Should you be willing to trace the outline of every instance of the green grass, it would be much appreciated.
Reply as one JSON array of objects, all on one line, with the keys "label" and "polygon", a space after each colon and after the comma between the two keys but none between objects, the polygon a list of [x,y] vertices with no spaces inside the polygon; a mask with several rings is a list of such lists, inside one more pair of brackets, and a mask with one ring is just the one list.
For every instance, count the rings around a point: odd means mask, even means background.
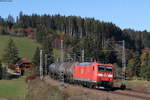
[{"label": "green grass", "polygon": [[26,86],[25,82],[23,78],[19,78],[21,79],[7,80],[0,80],[0,100],[3,100],[5,98],[7,100],[7,99],[10,100],[24,100],[26,92]]},{"label": "green grass", "polygon": [[22,58],[24,57],[27,58],[31,60],[33,56],[37,46],[39,46],[39,44],[34,41],[29,39],[25,37],[16,37],[8,36],[0,35],[0,58],[1,60],[3,53],[4,55],[4,50],[6,47],[8,43],[8,41],[11,37],[13,39],[19,51],[19,57],[23,57]]},{"label": "green grass", "polygon": [[150,81],[138,80],[130,80],[129,82],[127,79],[125,83],[129,86],[150,86]]}]

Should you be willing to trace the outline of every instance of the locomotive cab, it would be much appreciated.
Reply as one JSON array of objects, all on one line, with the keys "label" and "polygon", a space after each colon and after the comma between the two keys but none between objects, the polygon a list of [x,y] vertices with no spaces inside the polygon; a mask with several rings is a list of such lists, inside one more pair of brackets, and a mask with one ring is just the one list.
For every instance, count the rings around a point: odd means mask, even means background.
[{"label": "locomotive cab", "polygon": [[108,87],[110,87],[108,88],[113,87],[113,76],[114,78],[113,71],[114,73],[113,68],[114,67],[110,64],[101,64],[97,66],[97,85],[99,86]]}]

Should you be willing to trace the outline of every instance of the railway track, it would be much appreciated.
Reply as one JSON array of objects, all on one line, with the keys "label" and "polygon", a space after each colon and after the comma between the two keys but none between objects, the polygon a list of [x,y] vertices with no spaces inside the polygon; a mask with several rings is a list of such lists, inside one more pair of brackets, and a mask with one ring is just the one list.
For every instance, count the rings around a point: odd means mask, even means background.
[{"label": "railway track", "polygon": [[122,96],[133,98],[135,99],[133,100],[137,99],[140,100],[138,99],[143,100],[150,100],[150,93],[149,92],[145,92],[134,90],[118,90],[120,89],[112,91],[103,89],[94,89],[96,90],[92,89],[91,90],[98,92],[96,93],[100,93],[103,92],[112,94]]},{"label": "railway track", "polygon": [[[150,100],[150,92],[147,92],[135,90],[131,89],[121,90],[118,88],[116,88],[110,91],[111,90],[99,89],[100,88],[92,89],[88,88],[88,90],[90,90],[92,92],[96,92],[98,94],[104,93],[108,94],[106,93],[111,94],[112,94],[116,95],[121,96],[132,98],[134,98],[134,100],[138,99],[139,100]],[[70,84],[68,85],[71,87],[76,87],[74,85]],[[80,86],[76,85],[76,86],[82,88]],[[66,84],[65,82],[64,84]],[[131,98],[130,100],[132,100]]]},{"label": "railway track", "polygon": [[146,100],[150,100],[150,92],[145,92],[131,89],[129,90],[130,89],[122,90],[120,89],[119,88],[112,90],[98,89],[93,89],[94,91],[98,92],[102,91],[100,92],[110,93],[111,94],[124,96],[136,99]]},{"label": "railway track", "polygon": [[[135,90],[131,89],[121,90],[118,88],[116,89],[115,89],[112,91],[106,91],[109,93],[119,95],[130,97],[144,100],[150,100],[150,92],[147,92]],[[105,91],[107,90],[102,90],[98,89],[101,91],[107,92]]]},{"label": "railway track", "polygon": [[127,90],[130,91],[140,93],[141,93],[145,94],[150,95],[150,92],[141,91],[135,90]]},{"label": "railway track", "polygon": [[143,94],[141,91],[137,91],[133,90],[134,91],[130,90],[131,91],[127,90],[125,90],[123,91],[120,90],[111,92],[113,94],[121,95],[130,97],[135,98],[146,100],[150,100],[150,93],[143,92]]}]

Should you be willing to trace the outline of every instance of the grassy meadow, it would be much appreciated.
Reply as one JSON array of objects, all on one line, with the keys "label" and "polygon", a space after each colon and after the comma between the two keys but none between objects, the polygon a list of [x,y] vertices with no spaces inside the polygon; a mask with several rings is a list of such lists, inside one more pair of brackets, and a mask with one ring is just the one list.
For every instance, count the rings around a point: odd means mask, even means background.
[{"label": "grassy meadow", "polygon": [[146,86],[150,87],[150,81],[140,80],[132,80],[128,81],[127,79],[126,84],[129,86],[141,86],[146,87]]},{"label": "grassy meadow", "polygon": [[15,37],[3,35],[0,35],[0,58],[1,60],[3,53],[4,55],[4,50],[6,47],[8,43],[8,41],[10,38],[13,39],[19,51],[19,55],[20,57],[24,57],[30,59],[31,60],[35,51],[37,46],[39,46],[39,44],[34,41],[29,39],[25,37]]},{"label": "grassy meadow", "polygon": [[0,100],[24,100],[25,99],[26,89],[27,86],[23,78],[18,78],[20,79],[6,80],[0,80]]},{"label": "grassy meadow", "polygon": [[[17,37],[4,35],[0,35],[0,59],[2,59],[2,57],[5,51],[6,46],[7,48],[8,41],[10,38],[13,39],[19,52],[19,57],[23,58],[27,58],[27,59],[31,60],[33,56],[37,46],[41,46],[38,43],[25,37]],[[24,80],[24,78],[18,78],[20,79],[4,80],[0,80],[0,100],[24,100],[25,98],[26,93],[27,89],[26,90],[27,85]]]}]

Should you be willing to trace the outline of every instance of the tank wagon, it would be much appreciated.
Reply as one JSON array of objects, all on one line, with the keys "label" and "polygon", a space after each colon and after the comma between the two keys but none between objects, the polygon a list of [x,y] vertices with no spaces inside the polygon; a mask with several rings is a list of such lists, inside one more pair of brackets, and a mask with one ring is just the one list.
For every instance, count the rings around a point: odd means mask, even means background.
[{"label": "tank wagon", "polygon": [[50,77],[54,78],[55,79],[61,80],[63,78],[64,81],[67,82],[75,84],[80,84],[87,87],[92,88],[97,87],[112,88],[113,86],[114,72],[114,68],[112,64],[105,64],[94,62],[65,62],[63,63],[54,63],[49,66],[49,73]]}]

